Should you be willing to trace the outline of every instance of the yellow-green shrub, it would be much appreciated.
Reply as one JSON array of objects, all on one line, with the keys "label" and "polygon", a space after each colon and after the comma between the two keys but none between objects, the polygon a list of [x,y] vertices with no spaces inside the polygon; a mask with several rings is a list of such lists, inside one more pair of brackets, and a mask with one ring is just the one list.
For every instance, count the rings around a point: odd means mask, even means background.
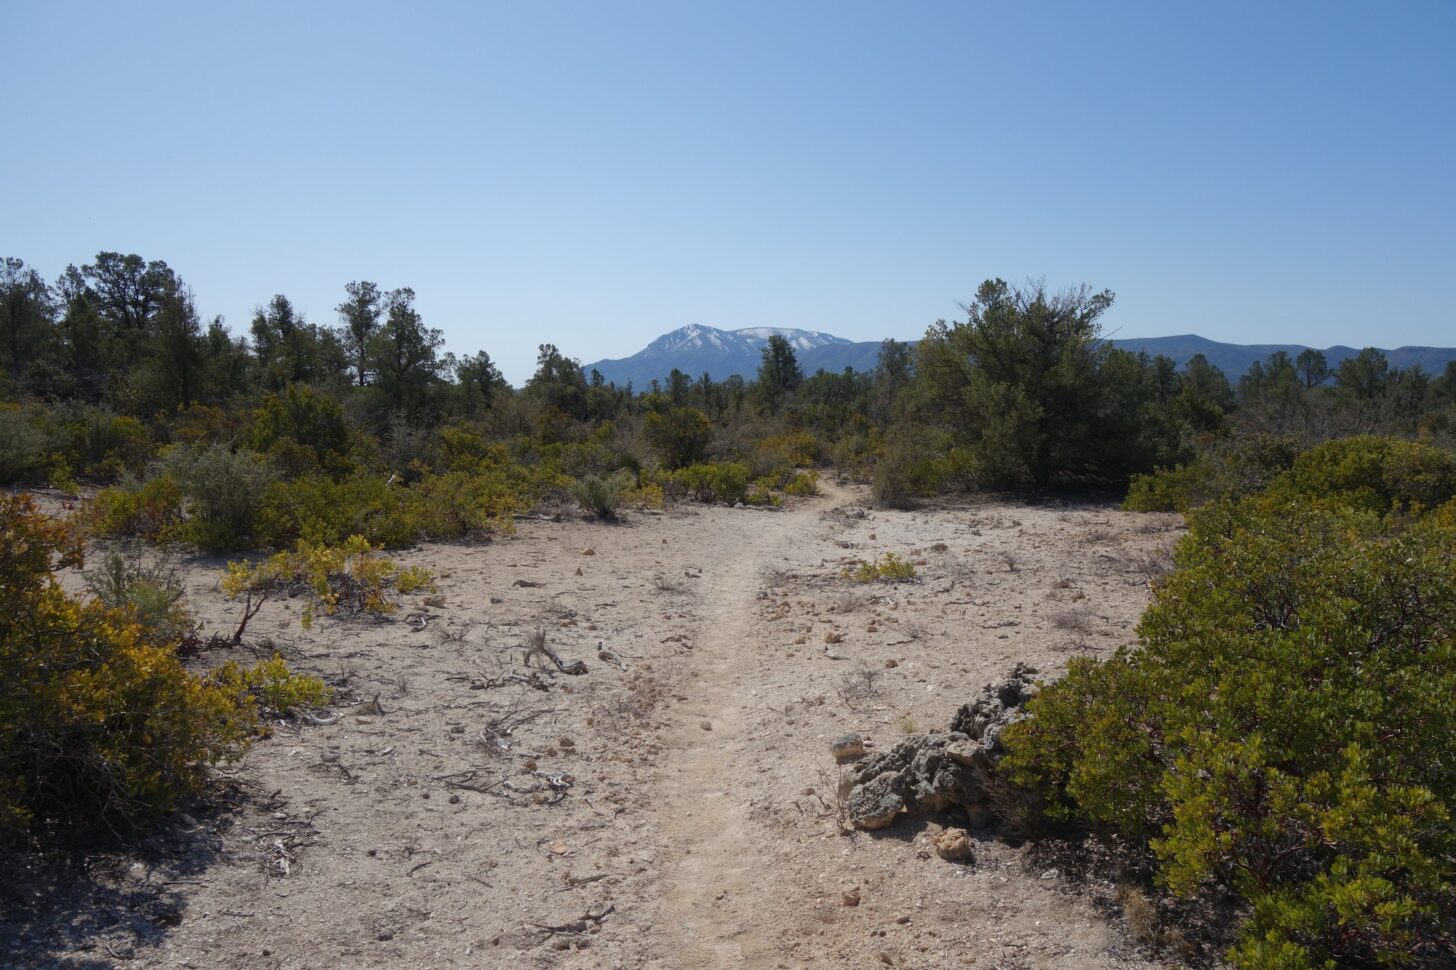
[{"label": "yellow-green shrub", "polygon": [[697,501],[735,503],[745,501],[748,492],[749,470],[747,466],[739,463],[722,462],[692,465],[672,472],[664,477],[664,487],[675,495],[690,497]]},{"label": "yellow-green shrub", "polygon": [[67,595],[54,578],[53,568],[81,565],[81,542],[63,525],[39,514],[28,496],[0,496],[0,833],[15,834],[35,824],[95,825],[132,823],[174,804],[179,797],[202,789],[208,765],[237,757],[246,747],[257,723],[251,703],[184,670],[172,647],[147,643],[140,627],[124,615]]},{"label": "yellow-green shrub", "polygon": [[880,559],[867,562],[860,562],[857,567],[844,570],[843,575],[858,582],[872,582],[879,581],[895,583],[913,581],[916,577],[916,569],[912,562],[891,552],[886,552]]},{"label": "yellow-green shrub", "polygon": [[318,608],[331,615],[341,609],[351,613],[388,614],[397,610],[397,604],[387,595],[392,588],[406,594],[433,587],[433,576],[429,571],[418,567],[400,568],[363,537],[355,535],[336,547],[300,540],[293,550],[283,551],[257,563],[229,562],[222,578],[222,590],[231,599],[248,592],[265,594],[277,590],[302,590],[312,595],[302,617],[303,627],[310,628]]},{"label": "yellow-green shrub", "polygon": [[209,675],[209,683],[233,696],[250,698],[261,712],[268,715],[286,716],[302,708],[320,707],[328,703],[332,696],[332,690],[320,678],[292,673],[281,656],[275,654],[271,659],[259,662],[251,667],[244,667],[229,661]]},{"label": "yellow-green shrub", "polygon": [[795,496],[810,496],[818,494],[819,475],[817,471],[810,470],[797,473],[783,488],[786,493]]},{"label": "yellow-green shrub", "polygon": [[184,520],[182,489],[170,475],[162,474],[147,481],[113,486],[103,489],[89,501],[82,512],[82,521],[90,532],[96,536],[117,538],[136,537],[155,543],[181,537]]}]

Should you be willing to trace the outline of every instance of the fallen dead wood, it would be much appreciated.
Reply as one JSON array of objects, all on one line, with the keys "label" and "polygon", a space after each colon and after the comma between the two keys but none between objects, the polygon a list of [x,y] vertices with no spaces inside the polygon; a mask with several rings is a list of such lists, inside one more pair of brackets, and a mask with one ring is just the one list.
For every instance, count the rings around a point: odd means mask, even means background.
[{"label": "fallen dead wood", "polygon": [[605,918],[615,911],[615,904],[609,904],[599,912],[589,909],[583,916],[569,922],[558,924],[527,923],[526,926],[546,933],[548,937],[560,933],[584,933],[589,931],[592,925],[600,925]]}]

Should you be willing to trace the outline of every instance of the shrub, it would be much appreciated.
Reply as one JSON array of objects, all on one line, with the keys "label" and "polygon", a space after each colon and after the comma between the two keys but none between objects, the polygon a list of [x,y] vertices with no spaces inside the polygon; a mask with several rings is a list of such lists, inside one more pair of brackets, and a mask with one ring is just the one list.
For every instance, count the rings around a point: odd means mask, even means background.
[{"label": "shrub", "polygon": [[258,546],[266,548],[291,548],[299,542],[337,544],[351,535],[361,535],[376,545],[398,547],[414,542],[424,531],[423,525],[414,515],[407,488],[389,485],[381,476],[361,472],[338,481],[320,473],[291,480],[275,480],[266,486],[255,516],[254,531]]},{"label": "shrub", "polygon": [[332,696],[332,690],[321,680],[315,677],[293,673],[281,656],[275,654],[270,660],[262,661],[247,669],[229,661],[209,676],[210,682],[231,695],[249,697],[262,713],[274,716],[287,716],[302,708],[320,707],[328,703]]},{"label": "shrub", "polygon": [[126,473],[140,473],[153,455],[153,444],[150,432],[138,419],[127,416],[118,416],[99,409],[86,409],[75,421],[67,424],[67,433],[70,440],[68,463],[80,475],[88,479],[100,481],[113,481]]},{"label": "shrub", "polygon": [[1251,435],[1218,444],[1192,462],[1171,468],[1161,468],[1151,473],[1133,477],[1123,506],[1130,511],[1189,511],[1217,498],[1238,498],[1260,492],[1294,464],[1300,451],[1291,438],[1269,435]]},{"label": "shrub", "polygon": [[712,440],[712,427],[706,415],[694,408],[673,407],[660,412],[649,412],[644,419],[643,432],[647,441],[659,454],[668,470],[682,468],[702,461]]},{"label": "shrub", "polygon": [[398,605],[387,595],[392,588],[406,594],[433,587],[433,576],[429,571],[416,567],[400,568],[392,560],[378,555],[378,549],[361,536],[352,536],[339,546],[331,546],[300,540],[295,549],[278,553],[258,563],[232,562],[227,565],[222,580],[223,591],[230,599],[246,593],[267,595],[275,591],[306,592],[312,597],[302,616],[302,626],[310,629],[318,607],[330,616],[340,610],[356,614],[386,615],[394,612]]},{"label": "shrub", "polygon": [[895,583],[915,581],[916,571],[913,562],[898,556],[892,552],[887,552],[878,560],[859,563],[857,567],[845,570],[844,575],[858,582],[872,582],[879,581]]},{"label": "shrub", "polygon": [[0,832],[16,835],[34,824],[115,825],[138,822],[151,813],[171,807],[180,796],[202,790],[208,765],[235,758],[246,748],[256,722],[250,703],[185,671],[171,648],[151,644],[131,617],[65,594],[52,569],[81,565],[81,544],[65,525],[39,515],[28,496],[0,497],[0,743]]},{"label": "shrub", "polygon": [[943,436],[935,436],[928,428],[899,428],[890,434],[879,450],[871,479],[871,495],[877,505],[889,508],[909,508],[917,498],[938,494],[954,483],[966,487],[972,484],[973,474],[963,467],[967,460],[965,452],[948,449],[940,453],[935,446],[937,437],[942,444],[946,443]]},{"label": "shrub", "polygon": [[817,472],[812,470],[797,473],[782,489],[788,494],[796,496],[812,496],[818,494],[818,486],[819,476]]},{"label": "shrub", "polygon": [[125,552],[116,549],[108,550],[99,568],[85,572],[88,589],[101,605],[110,610],[128,615],[142,628],[149,642],[160,644],[176,644],[197,627],[185,602],[185,587],[178,573],[164,557],[148,565],[143,560],[139,549],[133,547]]},{"label": "shrub", "polygon": [[672,472],[664,482],[673,493],[690,497],[697,501],[734,503],[743,502],[747,496],[749,477],[748,466],[738,463],[707,463],[693,465]]},{"label": "shrub", "polygon": [[296,448],[305,448],[316,466],[342,470],[348,463],[345,457],[349,448],[351,437],[342,406],[333,399],[302,385],[291,385],[282,394],[270,394],[253,413],[248,440],[255,451],[265,453],[275,450],[281,456],[291,455]]},{"label": "shrub", "polygon": [[1366,509],[1378,513],[1394,511],[1408,512],[1434,508],[1456,497],[1456,454],[1428,444],[1374,436],[1362,436],[1329,441],[1298,456],[1291,469],[1272,484],[1271,492]]},{"label": "shrub", "polygon": [[[1179,896],[1226,888],[1249,904],[1250,914],[1230,958],[1244,968],[1305,968],[1403,964],[1449,951],[1456,910],[1456,833],[1450,823],[1456,788],[1451,742],[1456,733],[1456,529],[1443,512],[1411,523],[1358,508],[1283,497],[1279,491],[1209,506],[1190,517],[1190,533],[1177,547],[1177,570],[1160,585],[1139,629],[1139,646],[1103,663],[1081,658],[1029,705],[1033,716],[1002,735],[1012,751],[1005,764],[1047,801],[1053,815],[1107,829],[1154,851],[1162,884]],[[1349,494],[1365,500],[1370,477],[1362,470]]]},{"label": "shrub", "polygon": [[617,510],[622,502],[627,483],[623,477],[617,476],[602,477],[594,474],[589,474],[574,482],[568,489],[572,497],[583,510],[605,521],[614,521],[617,517]]},{"label": "shrub", "polygon": [[81,518],[89,531],[96,536],[119,538],[134,537],[156,542],[180,537],[184,520],[181,490],[170,476],[164,474],[145,482],[135,482],[106,488],[97,493],[84,508]]},{"label": "shrub", "polygon": [[450,538],[489,532],[510,532],[513,514],[527,511],[539,497],[548,482],[555,483],[555,476],[538,476],[518,465],[481,464],[474,472],[452,472],[436,476],[426,476],[415,489],[411,500],[419,506],[417,516],[425,535],[436,538]]},{"label": "shrub", "polygon": [[28,415],[17,407],[0,405],[0,484],[8,484],[29,479],[41,473],[47,464],[47,438],[43,429]]},{"label": "shrub", "polygon": [[206,551],[222,551],[245,548],[251,540],[255,516],[262,502],[265,487],[272,476],[260,456],[248,451],[230,449],[220,443],[205,447],[178,445],[166,456],[163,467],[177,484],[187,503],[188,520],[182,532],[185,537]]}]

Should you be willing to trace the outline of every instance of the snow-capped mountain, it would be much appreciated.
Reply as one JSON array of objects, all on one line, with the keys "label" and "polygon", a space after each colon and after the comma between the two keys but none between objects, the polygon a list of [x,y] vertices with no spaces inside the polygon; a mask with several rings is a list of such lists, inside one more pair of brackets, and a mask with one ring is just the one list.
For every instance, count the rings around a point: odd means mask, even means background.
[{"label": "snow-capped mountain", "polygon": [[825,333],[789,328],[758,327],[729,331],[698,324],[690,324],[663,335],[655,340],[631,359],[654,355],[701,351],[733,353],[745,351],[760,352],[771,336],[778,335],[785,337],[800,352],[831,345],[846,345],[852,342]]},{"label": "snow-capped mountain", "polygon": [[630,382],[640,390],[654,380],[664,380],[674,367],[696,378],[707,372],[717,381],[738,373],[746,379],[753,379],[762,358],[762,351],[772,335],[784,336],[794,348],[802,370],[810,374],[820,368],[839,370],[852,365],[856,370],[872,368],[880,342],[858,343],[826,333],[794,328],[757,327],[730,331],[699,324],[690,324],[660,336],[639,352],[627,358],[603,360],[583,365],[588,374],[595,368],[607,380],[621,385]]},{"label": "snow-capped mountain", "polygon": [[[821,332],[789,328],[760,327],[729,331],[701,325],[690,325],[668,332],[631,357],[585,364],[586,373],[597,369],[606,380],[643,389],[653,380],[664,380],[675,367],[695,379],[707,372],[717,381],[735,374],[753,380],[761,361],[763,348],[774,333],[785,336],[794,347],[800,367],[806,375],[821,369],[835,373],[851,366],[855,371],[873,371],[881,342],[855,342]],[[1215,341],[1195,335],[1114,339],[1111,345],[1131,352],[1170,356],[1180,368],[1195,354],[1201,354],[1235,381],[1256,361],[1262,361],[1275,351],[1284,351],[1294,358],[1306,347],[1295,344],[1240,345]],[[1418,366],[1431,375],[1441,374],[1456,357],[1454,348],[1404,347],[1384,351],[1392,367],[1403,368]],[[1322,350],[1331,368],[1359,352],[1353,347],[1335,346]]]}]

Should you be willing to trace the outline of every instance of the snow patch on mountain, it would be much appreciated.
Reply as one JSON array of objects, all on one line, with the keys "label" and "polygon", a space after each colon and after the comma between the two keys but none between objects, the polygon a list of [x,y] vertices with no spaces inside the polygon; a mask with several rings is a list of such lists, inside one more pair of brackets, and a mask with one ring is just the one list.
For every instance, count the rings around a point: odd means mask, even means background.
[{"label": "snow patch on mountain", "polygon": [[729,331],[698,324],[691,324],[662,335],[633,357],[638,358],[707,350],[735,353],[755,353],[761,350],[773,335],[784,336],[796,350],[801,351],[852,342],[829,334],[793,328],[758,327]]}]

